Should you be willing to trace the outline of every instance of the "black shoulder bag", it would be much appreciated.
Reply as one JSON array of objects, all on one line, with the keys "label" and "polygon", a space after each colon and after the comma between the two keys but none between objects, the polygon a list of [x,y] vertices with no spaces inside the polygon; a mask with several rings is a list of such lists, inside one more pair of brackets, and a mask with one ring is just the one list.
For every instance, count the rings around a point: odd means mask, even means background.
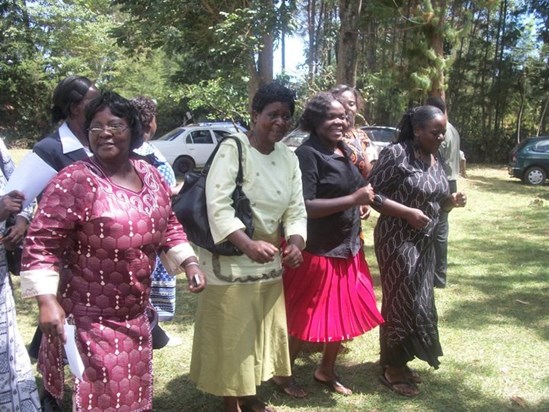
[{"label": "black shoulder bag", "polygon": [[189,240],[198,246],[206,249],[214,254],[229,256],[242,255],[242,251],[229,241],[225,241],[219,244],[214,244],[209,225],[207,211],[207,202],[205,192],[205,185],[210,166],[222,142],[228,139],[232,139],[236,142],[238,150],[239,166],[238,173],[236,177],[236,187],[232,195],[232,206],[235,211],[235,217],[239,218],[245,226],[245,232],[252,239],[254,229],[252,218],[252,211],[250,202],[242,190],[243,177],[242,160],[242,148],[240,140],[233,136],[226,136],[218,145],[212,154],[201,172],[191,172],[186,174],[183,187],[172,203],[172,208],[179,221],[183,226]]}]

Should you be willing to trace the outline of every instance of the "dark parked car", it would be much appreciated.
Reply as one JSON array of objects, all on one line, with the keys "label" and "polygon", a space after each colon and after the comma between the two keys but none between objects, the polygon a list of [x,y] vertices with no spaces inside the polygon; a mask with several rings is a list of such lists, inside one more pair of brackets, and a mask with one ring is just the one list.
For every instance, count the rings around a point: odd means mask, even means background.
[{"label": "dark parked car", "polygon": [[544,183],[549,173],[549,136],[542,136],[538,137],[531,137],[520,142],[510,153],[510,161],[508,169],[510,176],[522,179],[524,183],[532,185],[540,185]]}]

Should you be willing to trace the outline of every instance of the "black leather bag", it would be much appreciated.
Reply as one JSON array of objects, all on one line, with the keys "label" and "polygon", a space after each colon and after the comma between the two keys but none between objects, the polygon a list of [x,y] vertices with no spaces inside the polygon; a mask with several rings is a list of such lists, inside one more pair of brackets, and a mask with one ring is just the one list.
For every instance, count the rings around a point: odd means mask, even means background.
[{"label": "black leather bag", "polygon": [[[5,249],[5,253],[8,269],[9,272],[16,276],[20,275],[21,268],[22,250],[22,242],[12,250]],[[11,215],[6,221],[6,228],[4,232],[4,237],[8,234],[12,227],[15,223],[15,216]]]},{"label": "black leather bag", "polygon": [[227,136],[219,144],[211,155],[202,171],[188,173],[185,177],[184,185],[172,204],[172,208],[177,218],[183,226],[189,240],[193,243],[208,250],[213,254],[229,256],[242,255],[242,251],[229,241],[215,244],[212,237],[208,220],[205,190],[206,179],[212,162],[221,143],[227,139],[232,139],[237,143],[239,162],[239,168],[236,180],[236,187],[232,195],[232,205],[235,210],[235,216],[241,220],[245,226],[245,232],[252,239],[254,229],[252,218],[252,211],[250,202],[242,190],[243,177],[242,162],[242,150],[241,143],[236,137]]}]

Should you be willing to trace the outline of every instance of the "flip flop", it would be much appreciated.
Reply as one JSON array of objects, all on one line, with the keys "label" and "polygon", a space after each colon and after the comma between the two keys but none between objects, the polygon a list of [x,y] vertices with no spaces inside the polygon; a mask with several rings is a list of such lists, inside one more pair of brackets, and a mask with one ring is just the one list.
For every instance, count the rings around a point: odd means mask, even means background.
[{"label": "flip flop", "polygon": [[331,390],[339,394],[347,396],[352,395],[352,390],[346,387],[340,382],[340,378],[336,376],[334,379],[326,381],[324,380],[319,379],[316,375],[313,375],[313,379],[318,383],[329,388]]},{"label": "flip flop", "polygon": [[414,383],[418,384],[422,383],[422,381],[421,377],[417,371],[407,366],[406,367],[406,368],[411,378]]},{"label": "flip flop", "polygon": [[292,376],[286,383],[278,383],[273,376],[271,379],[271,381],[276,388],[280,391],[291,397],[299,399],[304,398],[308,396],[308,394],[300,384]]},{"label": "flip flop", "polygon": [[[390,382],[384,374],[379,376],[379,381],[394,392],[400,395],[410,397],[416,397],[419,393],[419,389],[415,383],[407,380],[401,380]],[[396,385],[404,385],[415,392],[414,393],[408,392]]]}]

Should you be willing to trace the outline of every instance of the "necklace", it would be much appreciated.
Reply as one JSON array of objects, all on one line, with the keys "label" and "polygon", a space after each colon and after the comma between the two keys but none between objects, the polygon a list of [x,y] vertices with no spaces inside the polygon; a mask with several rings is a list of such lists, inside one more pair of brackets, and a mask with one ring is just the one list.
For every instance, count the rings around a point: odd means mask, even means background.
[{"label": "necklace", "polygon": [[412,145],[413,147],[416,158],[425,163],[429,165],[431,165],[432,161],[431,153],[427,154],[426,154],[422,151],[418,142],[414,141]]}]

